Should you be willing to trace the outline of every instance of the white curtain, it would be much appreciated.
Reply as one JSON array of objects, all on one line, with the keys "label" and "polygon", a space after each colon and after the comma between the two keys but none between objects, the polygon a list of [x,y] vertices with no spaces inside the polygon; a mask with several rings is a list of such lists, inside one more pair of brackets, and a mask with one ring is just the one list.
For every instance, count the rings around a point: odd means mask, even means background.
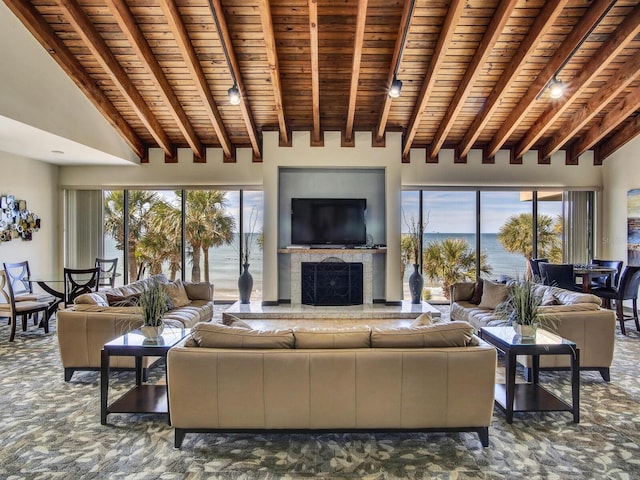
[{"label": "white curtain", "polygon": [[593,212],[594,200],[594,196],[592,191],[565,191],[563,194],[563,232],[564,237],[563,241],[565,262],[572,263],[588,263],[593,256],[593,234],[594,216]]},{"label": "white curtain", "polygon": [[94,266],[96,257],[102,257],[103,235],[103,203],[101,190],[65,190],[65,255],[64,266],[71,268],[90,268]]}]

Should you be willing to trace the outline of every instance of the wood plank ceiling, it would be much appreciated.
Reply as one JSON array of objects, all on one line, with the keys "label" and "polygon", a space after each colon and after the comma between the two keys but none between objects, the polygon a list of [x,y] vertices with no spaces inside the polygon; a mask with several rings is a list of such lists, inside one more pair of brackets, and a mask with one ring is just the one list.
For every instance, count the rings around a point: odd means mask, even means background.
[{"label": "wood plank ceiling", "polygon": [[[497,150],[510,149],[512,163],[520,163],[525,152],[537,149],[539,164],[548,163],[552,153],[566,149],[566,163],[577,164],[579,155],[593,148],[596,165],[640,132],[640,9],[638,0],[227,0],[3,0],[144,161],[149,148],[163,148],[168,162],[177,161],[176,147],[190,147],[196,161],[204,162],[206,146],[221,147],[226,161],[234,161],[236,147],[252,148],[254,161],[262,161],[261,133],[277,129],[281,145],[290,145],[292,131],[311,131],[311,145],[322,145],[324,131],[341,131],[343,146],[353,145],[355,131],[372,132],[373,143],[383,145],[386,131],[403,131],[402,161],[410,161],[410,149],[425,148],[427,162],[436,162],[443,147],[455,149],[455,162],[464,163],[470,149],[482,149],[484,163],[492,163]],[[566,84],[566,93],[560,100],[550,99],[547,86],[555,76]],[[241,93],[240,105],[230,105],[227,91],[235,83]],[[400,97],[386,95],[395,76],[403,83]]]}]

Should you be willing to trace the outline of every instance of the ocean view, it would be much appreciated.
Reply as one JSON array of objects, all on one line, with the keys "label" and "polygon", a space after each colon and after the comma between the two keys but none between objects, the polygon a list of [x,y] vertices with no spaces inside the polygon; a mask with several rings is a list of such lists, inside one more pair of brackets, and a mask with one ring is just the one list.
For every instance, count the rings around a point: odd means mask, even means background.
[{"label": "ocean view", "polygon": [[[238,251],[234,246],[227,245],[211,249],[209,256],[210,266],[209,270],[210,280],[215,286],[215,299],[223,301],[236,301],[238,297],[237,282],[239,274]],[[497,234],[481,234],[481,249],[487,256],[487,260],[492,269],[491,278],[496,278],[502,274],[513,276],[523,276],[526,268],[525,260],[522,255],[506,252],[497,239]],[[252,300],[262,299],[262,282],[263,254],[261,249],[254,242],[254,248],[251,255],[250,270],[254,280]],[[431,241],[441,241],[446,238],[460,238],[468,241],[473,249],[475,246],[475,234],[469,234],[425,233],[425,245]],[[118,269],[122,274],[123,269],[122,252],[116,249],[113,240],[105,237],[105,258],[120,257]],[[430,288],[435,298],[441,296],[438,282],[428,282],[425,278],[425,287]],[[405,296],[409,298],[407,282],[412,269],[407,267],[404,280],[405,286],[404,290]],[[191,266],[189,265],[185,276],[186,280],[191,280]],[[203,273],[200,280],[204,280]]]}]

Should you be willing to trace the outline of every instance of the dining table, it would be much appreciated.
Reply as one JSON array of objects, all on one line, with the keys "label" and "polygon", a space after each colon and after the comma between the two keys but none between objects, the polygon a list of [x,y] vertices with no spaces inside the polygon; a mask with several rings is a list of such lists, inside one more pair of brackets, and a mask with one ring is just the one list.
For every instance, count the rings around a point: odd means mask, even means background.
[{"label": "dining table", "polygon": [[602,266],[594,264],[574,264],[574,276],[576,279],[580,277],[581,278],[582,290],[583,293],[591,293],[591,285],[593,278],[605,276],[609,276],[617,272],[616,268]]}]

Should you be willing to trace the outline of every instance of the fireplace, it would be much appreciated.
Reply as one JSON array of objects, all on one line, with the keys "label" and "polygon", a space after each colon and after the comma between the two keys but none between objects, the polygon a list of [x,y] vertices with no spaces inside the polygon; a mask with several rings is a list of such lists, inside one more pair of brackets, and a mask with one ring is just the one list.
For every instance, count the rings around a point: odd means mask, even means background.
[{"label": "fireplace", "polygon": [[301,262],[301,303],[306,305],[329,306],[359,305],[363,303],[363,264],[359,262]]}]

